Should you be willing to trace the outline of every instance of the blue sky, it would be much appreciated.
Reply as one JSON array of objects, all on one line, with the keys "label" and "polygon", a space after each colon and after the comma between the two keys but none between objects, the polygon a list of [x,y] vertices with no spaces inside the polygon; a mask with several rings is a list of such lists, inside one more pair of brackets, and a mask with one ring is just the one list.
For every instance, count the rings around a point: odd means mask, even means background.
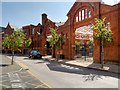
[{"label": "blue sky", "polygon": [[42,13],[46,13],[50,19],[57,22],[64,21],[68,18],[67,17],[66,15],[72,6],[73,4],[73,2],[63,2],[65,3],[61,2],[62,3],[58,2],[34,2],[36,3],[26,2],[27,3],[23,2],[24,3],[16,2],[17,3],[9,2],[3,2],[2,5],[2,25],[5,26],[6,26],[9,21],[12,25],[15,25],[19,27],[24,26],[22,25],[35,24],[41,23],[41,15]]},{"label": "blue sky", "polygon": [[[41,23],[41,15],[42,13],[46,13],[51,20],[57,22],[61,22],[59,21],[63,22],[67,20],[67,16],[66,15],[74,3],[75,2],[2,2],[2,25],[0,23],[0,27],[1,26],[5,26],[5,28],[9,21],[10,23],[11,24],[19,27],[31,24],[33,24],[38,25],[36,24]],[[110,4],[114,4],[114,1],[116,0],[103,0],[105,3]]]}]

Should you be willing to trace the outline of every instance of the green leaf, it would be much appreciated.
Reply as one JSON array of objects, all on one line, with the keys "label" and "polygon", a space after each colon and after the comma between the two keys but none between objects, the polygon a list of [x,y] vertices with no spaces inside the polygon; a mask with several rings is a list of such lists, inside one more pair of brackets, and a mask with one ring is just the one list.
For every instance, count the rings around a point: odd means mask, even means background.
[{"label": "green leaf", "polygon": [[105,23],[106,17],[102,19],[99,19],[95,18],[95,23],[96,24],[92,25],[92,29],[96,31],[95,32],[94,36],[95,36],[97,40],[102,40],[102,43],[104,41],[111,42],[113,40],[112,37],[112,31],[111,30],[107,30],[107,27]]}]

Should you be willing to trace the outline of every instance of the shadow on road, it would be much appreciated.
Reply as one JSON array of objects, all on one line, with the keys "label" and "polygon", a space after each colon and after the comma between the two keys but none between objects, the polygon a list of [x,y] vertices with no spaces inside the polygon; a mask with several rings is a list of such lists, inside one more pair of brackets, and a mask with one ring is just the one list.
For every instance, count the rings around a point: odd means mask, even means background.
[{"label": "shadow on road", "polygon": [[0,67],[5,67],[11,65],[9,64],[0,64]]},{"label": "shadow on road", "polygon": [[46,59],[45,61],[49,62],[49,64],[46,64],[49,69],[53,71],[62,72],[66,73],[79,74],[84,76],[82,77],[86,80],[84,81],[92,80],[90,81],[101,79],[103,79],[103,77],[110,77],[108,76],[118,78],[118,75],[117,74],[108,72],[95,70],[81,67],[74,66],[65,64],[62,64],[55,61],[49,61]]},{"label": "shadow on road", "polygon": [[[25,57],[24,60],[41,60],[41,59],[38,58],[29,58],[29,57]],[[42,60],[44,60],[42,59]]]}]

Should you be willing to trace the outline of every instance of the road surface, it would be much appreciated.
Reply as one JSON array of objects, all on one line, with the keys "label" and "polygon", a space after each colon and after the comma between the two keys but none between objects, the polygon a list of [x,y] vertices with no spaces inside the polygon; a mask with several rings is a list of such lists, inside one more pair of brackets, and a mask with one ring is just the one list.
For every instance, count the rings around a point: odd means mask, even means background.
[{"label": "road surface", "polygon": [[21,66],[24,66],[28,67],[30,72],[36,77],[43,81],[44,82],[52,88],[118,88],[118,75],[113,73],[102,71],[101,71],[90,69],[85,68],[81,67],[74,67],[63,64],[61,64],[56,62],[43,59],[30,59],[27,57],[20,56],[16,56],[14,59],[18,64],[20,63],[24,64]]}]

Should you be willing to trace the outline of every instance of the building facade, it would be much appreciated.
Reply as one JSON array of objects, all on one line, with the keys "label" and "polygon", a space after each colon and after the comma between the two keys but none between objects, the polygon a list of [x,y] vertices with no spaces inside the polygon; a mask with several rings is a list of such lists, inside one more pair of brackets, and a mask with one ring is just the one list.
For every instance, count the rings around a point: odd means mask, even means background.
[{"label": "building facade", "polygon": [[41,46],[42,38],[40,38],[41,35],[40,34],[42,31],[42,27],[40,23],[38,25],[34,25],[30,24],[32,25],[23,26],[22,29],[23,30],[25,34],[27,39],[31,38],[32,42],[31,47],[29,48],[22,48],[22,53],[24,54],[28,54],[31,49],[36,49],[41,51]]},{"label": "building facade", "polygon": [[[52,28],[56,28],[58,33],[63,35],[64,37],[64,44],[62,50],[62,54],[65,56],[63,57],[70,60],[76,58],[77,52],[76,42],[82,42],[84,45],[90,41],[90,38],[93,42],[93,48],[92,46],[93,52],[93,58],[95,62],[100,62],[100,45],[99,47],[98,42],[93,36],[94,32],[95,31],[91,30],[92,23],[93,25],[96,17],[97,18],[101,19],[105,17],[106,17],[106,21],[105,22],[108,27],[109,28],[111,29],[113,34],[112,33],[113,42],[109,43],[105,42],[104,47],[104,58],[105,62],[110,61],[115,62],[119,62],[120,58],[120,31],[119,27],[120,21],[119,23],[120,17],[120,4],[117,4],[112,6],[103,4],[99,2],[75,2],[71,9],[70,10],[67,15],[68,19],[67,18],[66,22],[54,22],[48,18],[46,14],[42,14],[42,24],[35,25],[31,25],[23,26],[22,28],[27,37],[32,39],[32,47],[28,50],[27,48],[23,48],[22,53],[23,51],[23,54],[27,53],[28,51],[32,49],[36,49],[40,51],[43,55],[51,55],[55,56],[56,52],[55,48],[52,48],[49,43],[48,39],[49,39],[51,34],[50,29]],[[11,33],[12,31],[12,29],[9,24],[8,25],[6,28],[5,34],[6,33]],[[86,34],[86,35],[75,33],[78,32],[78,31],[87,33]],[[89,50],[88,50],[89,52],[91,51]],[[80,37],[80,41],[79,39]]]},{"label": "building facade", "polygon": [[0,27],[0,51],[1,53],[3,48],[2,47],[2,42],[4,35],[5,28],[4,27]]},{"label": "building facade", "polygon": [[[119,46],[120,38],[119,40],[120,34],[120,30],[118,26],[119,22],[120,15],[119,14],[120,10],[119,9],[120,4],[113,5],[113,6],[102,4],[98,2],[75,2],[71,9],[70,10],[67,15],[68,17],[67,21],[64,24],[57,27],[59,33],[63,33],[65,38],[65,43],[63,47],[63,53],[65,57],[65,58],[70,59],[75,59],[76,53],[76,48],[75,44],[76,40],[76,36],[75,33],[77,29],[87,27],[87,28],[91,25],[95,23],[95,18],[104,19],[102,18],[106,17],[106,21],[105,22],[109,29],[110,28],[112,30],[113,36],[112,34],[113,42],[109,43],[105,42],[104,49],[104,59],[106,63],[106,61],[119,62],[120,58],[120,44]],[[95,62],[100,62],[100,46],[99,46],[97,41],[94,37],[93,40],[93,50],[94,50],[93,54],[93,58]],[[45,28],[47,29],[43,29],[46,33],[46,37],[48,34],[50,25],[47,26],[48,22],[47,21]],[[83,43],[86,43],[86,41],[83,41]]]}]

